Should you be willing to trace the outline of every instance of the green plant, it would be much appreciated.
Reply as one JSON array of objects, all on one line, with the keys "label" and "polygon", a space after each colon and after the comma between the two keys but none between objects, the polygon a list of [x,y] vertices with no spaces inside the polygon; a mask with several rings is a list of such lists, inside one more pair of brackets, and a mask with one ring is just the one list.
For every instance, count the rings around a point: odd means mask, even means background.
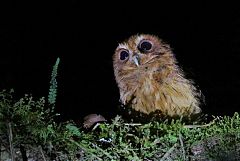
[{"label": "green plant", "polygon": [[55,65],[54,64],[53,69],[52,71],[50,85],[48,97],[48,103],[54,107],[56,102],[57,92],[57,79],[56,81],[58,67],[60,60],[60,58],[57,58]]}]

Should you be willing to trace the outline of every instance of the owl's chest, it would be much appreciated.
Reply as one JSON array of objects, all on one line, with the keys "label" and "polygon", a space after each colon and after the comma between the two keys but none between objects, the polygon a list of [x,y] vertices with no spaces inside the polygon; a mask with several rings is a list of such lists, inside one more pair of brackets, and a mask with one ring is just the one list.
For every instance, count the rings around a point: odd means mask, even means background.
[{"label": "owl's chest", "polygon": [[153,112],[156,104],[157,98],[159,95],[160,90],[161,92],[161,87],[151,76],[149,77],[145,77],[144,79],[140,80],[139,79],[138,87],[137,87],[135,92],[133,95],[132,106],[135,110],[144,112],[145,113]]},{"label": "owl's chest", "polygon": [[121,90],[121,99],[124,104],[127,103],[131,103],[137,107],[146,107],[150,106],[154,107],[156,102],[159,98],[159,96],[162,90],[163,85],[166,79],[167,75],[163,75],[167,72],[163,72],[162,68],[159,68],[159,66],[151,66],[151,68],[142,68],[136,71],[135,71],[126,77],[127,81],[123,81],[124,83],[125,84],[120,84],[122,88],[120,88]]},{"label": "owl's chest", "polygon": [[148,95],[153,93],[159,90],[160,86],[163,81],[167,76],[166,72],[162,72],[162,69],[160,67],[156,66],[157,67],[151,67],[151,69],[147,68],[147,67],[142,70],[140,71],[142,72],[137,73],[136,77],[137,85],[138,83],[137,91],[143,94],[144,94]]},{"label": "owl's chest", "polygon": [[142,79],[139,80],[139,85],[136,92],[139,93],[143,94],[144,95],[150,95],[157,91],[158,89],[159,91],[159,85],[156,80],[154,80],[153,76],[150,74],[146,74],[146,76]]}]

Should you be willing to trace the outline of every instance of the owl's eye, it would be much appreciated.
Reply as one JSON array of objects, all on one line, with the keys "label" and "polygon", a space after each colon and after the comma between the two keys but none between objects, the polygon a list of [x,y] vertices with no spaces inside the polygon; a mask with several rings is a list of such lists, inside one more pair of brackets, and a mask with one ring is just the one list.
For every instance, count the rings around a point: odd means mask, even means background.
[{"label": "owl's eye", "polygon": [[120,54],[120,60],[125,60],[129,57],[129,53],[126,51],[121,51]]},{"label": "owl's eye", "polygon": [[144,52],[151,50],[152,46],[152,44],[148,41],[142,41],[138,46],[139,51]]}]

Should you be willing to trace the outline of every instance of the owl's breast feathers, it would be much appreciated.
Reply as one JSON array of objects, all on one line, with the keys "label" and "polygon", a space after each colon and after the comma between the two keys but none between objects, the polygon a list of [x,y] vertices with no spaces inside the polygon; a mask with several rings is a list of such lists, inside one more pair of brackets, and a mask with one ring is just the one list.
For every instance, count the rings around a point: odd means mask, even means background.
[{"label": "owl's breast feathers", "polygon": [[[174,71],[174,70],[165,70],[165,72],[159,71],[163,68],[157,68],[159,69],[152,72],[140,73],[145,76],[141,76],[137,81],[136,85],[127,86],[133,88],[121,91],[121,99],[124,105],[129,104],[134,110],[142,112],[148,114],[152,112],[159,111],[164,115],[173,116],[190,116],[193,114],[197,114],[201,112],[201,110],[199,107],[199,98],[200,94],[196,90],[191,81],[184,78],[182,73],[178,70]],[[172,71],[168,73],[167,71]]]}]

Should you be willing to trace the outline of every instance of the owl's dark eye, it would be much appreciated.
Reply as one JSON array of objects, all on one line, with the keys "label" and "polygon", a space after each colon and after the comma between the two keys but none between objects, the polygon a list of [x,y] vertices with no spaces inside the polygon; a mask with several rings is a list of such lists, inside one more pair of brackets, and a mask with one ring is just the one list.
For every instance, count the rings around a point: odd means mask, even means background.
[{"label": "owl's dark eye", "polygon": [[148,41],[142,41],[138,46],[139,51],[144,52],[151,50],[152,46],[152,44]]},{"label": "owl's dark eye", "polygon": [[125,60],[129,57],[129,53],[126,51],[121,51],[120,54],[120,60]]}]

